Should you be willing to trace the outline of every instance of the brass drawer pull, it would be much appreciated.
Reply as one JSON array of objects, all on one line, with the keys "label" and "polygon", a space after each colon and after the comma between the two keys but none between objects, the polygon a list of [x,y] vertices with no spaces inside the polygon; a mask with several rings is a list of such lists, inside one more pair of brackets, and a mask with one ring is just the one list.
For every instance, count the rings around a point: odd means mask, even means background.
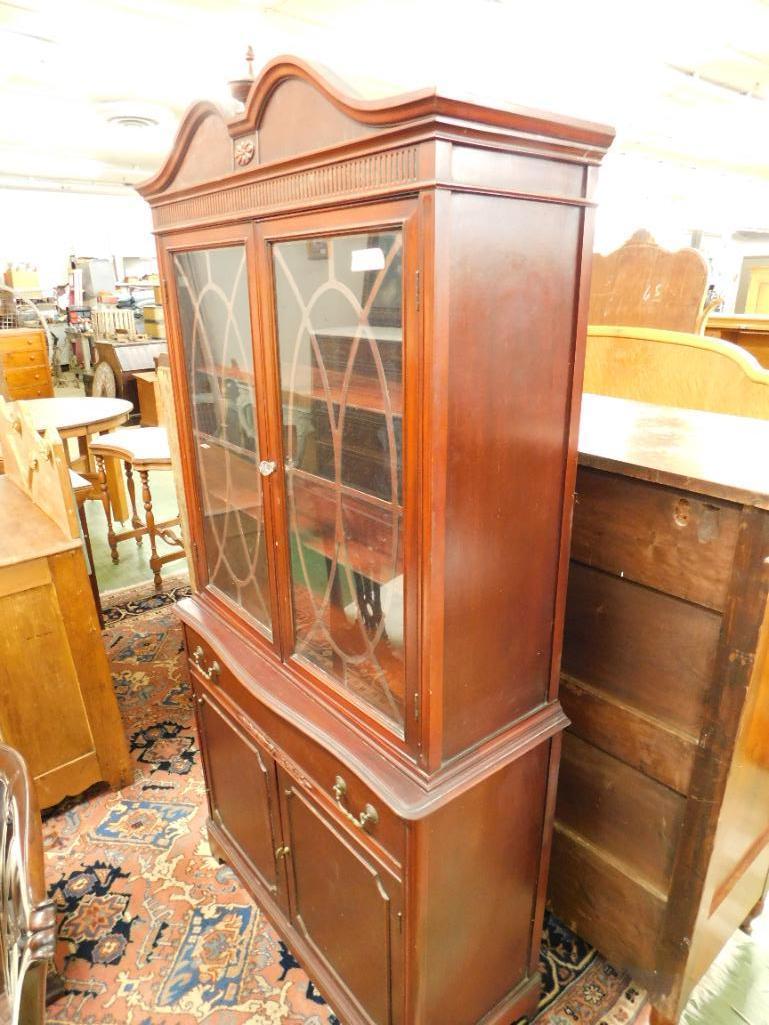
[{"label": "brass drawer pull", "polygon": [[287,845],[282,845],[277,848],[275,852],[275,856],[276,860],[287,857],[290,853],[290,847]]},{"label": "brass drawer pull", "polygon": [[213,660],[210,666],[206,668],[204,662],[204,652],[200,644],[194,650],[192,654],[192,661],[204,677],[212,682],[218,682],[219,675],[221,671],[221,667],[217,660]]},{"label": "brass drawer pull", "polygon": [[369,803],[366,804],[363,811],[357,817],[345,807],[343,802],[346,798],[347,792],[347,782],[339,775],[337,775],[332,789],[336,803],[348,819],[359,828],[366,830],[370,824],[372,826],[378,824],[379,816],[375,808]]}]

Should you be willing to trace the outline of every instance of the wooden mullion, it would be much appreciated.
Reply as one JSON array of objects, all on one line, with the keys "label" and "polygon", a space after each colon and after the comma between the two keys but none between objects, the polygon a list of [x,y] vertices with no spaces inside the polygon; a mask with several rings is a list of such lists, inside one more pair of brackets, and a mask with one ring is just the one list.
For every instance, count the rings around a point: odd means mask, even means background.
[{"label": "wooden mullion", "polygon": [[275,292],[270,247],[266,242],[260,223],[253,222],[252,235],[259,294],[259,319],[264,378],[260,405],[264,407],[267,446],[265,458],[277,463],[276,471],[266,481],[264,501],[270,507],[271,545],[276,589],[274,602],[277,624],[275,635],[280,658],[286,662],[293,652],[295,632],[293,614],[290,544],[287,515],[287,497],[285,485],[280,373],[277,328],[275,316]]}]

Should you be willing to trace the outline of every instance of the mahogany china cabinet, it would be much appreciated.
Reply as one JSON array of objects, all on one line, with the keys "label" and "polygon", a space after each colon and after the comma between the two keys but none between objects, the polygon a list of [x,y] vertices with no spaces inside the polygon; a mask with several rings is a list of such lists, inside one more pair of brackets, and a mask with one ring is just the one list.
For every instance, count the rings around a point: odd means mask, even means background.
[{"label": "mahogany china cabinet", "polygon": [[557,697],[597,167],[612,137],[610,129],[520,108],[494,109],[424,91],[384,100],[359,99],[301,61],[281,57],[254,79],[241,114],[229,121],[209,102],[190,109],[165,167],[139,191],[151,203],[158,246],[197,591],[180,605],[194,690],[210,807],[209,836],[213,851],[234,867],[346,1025],[505,1025],[534,1009],[538,995],[537,967],[561,734],[566,722]]}]

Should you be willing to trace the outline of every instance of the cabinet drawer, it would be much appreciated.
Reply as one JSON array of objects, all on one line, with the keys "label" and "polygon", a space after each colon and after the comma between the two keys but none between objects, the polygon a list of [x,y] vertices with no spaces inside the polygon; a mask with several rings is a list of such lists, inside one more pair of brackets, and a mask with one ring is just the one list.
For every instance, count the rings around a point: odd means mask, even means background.
[{"label": "cabinet drawer", "polygon": [[0,354],[18,351],[27,351],[31,350],[44,351],[46,344],[41,330],[34,330],[30,331],[18,329],[0,332]]},{"label": "cabinet drawer", "polygon": [[21,351],[16,351],[0,353],[0,365],[7,373],[8,369],[38,367],[45,369],[47,366],[47,353],[41,348],[26,348]]},{"label": "cabinet drawer", "polygon": [[390,854],[400,866],[405,861],[405,824],[382,802],[381,798],[355,775],[346,765],[325,749],[316,744],[308,744],[305,740],[303,749],[296,752],[301,769],[317,784],[318,799],[337,820],[348,828],[365,843],[381,848]]},{"label": "cabinet drawer", "polygon": [[[405,858],[406,826],[347,765],[324,747],[266,707],[228,668],[221,653],[216,651],[196,633],[185,626],[185,637],[191,671],[217,694],[222,695],[232,703],[233,712],[245,727],[253,731],[277,762],[307,782],[330,813],[365,842],[388,853],[397,865],[403,865]],[[366,815],[368,805],[374,810],[376,822],[370,813]]]},{"label": "cabinet drawer", "polygon": [[8,401],[51,397],[52,393],[52,387],[47,383],[10,387],[0,374],[0,393]]},{"label": "cabinet drawer", "polygon": [[50,378],[47,366],[38,366],[31,367],[11,368],[4,368],[3,373],[7,386],[11,391],[48,385]]}]

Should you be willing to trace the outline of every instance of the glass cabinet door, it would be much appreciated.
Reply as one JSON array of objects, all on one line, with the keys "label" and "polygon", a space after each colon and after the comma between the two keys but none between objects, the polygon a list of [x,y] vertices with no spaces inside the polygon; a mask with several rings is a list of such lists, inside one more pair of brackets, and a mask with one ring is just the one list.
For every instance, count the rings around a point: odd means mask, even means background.
[{"label": "glass cabinet door", "polygon": [[246,253],[243,244],[175,253],[173,263],[184,348],[192,422],[191,430],[198,480],[209,585],[239,605],[269,637],[272,632],[262,486],[258,470],[259,444],[255,404],[256,398]]},{"label": "glass cabinet door", "polygon": [[403,734],[404,684],[403,431],[403,365],[402,230],[397,229],[272,243],[278,340],[294,630],[294,653]]}]

